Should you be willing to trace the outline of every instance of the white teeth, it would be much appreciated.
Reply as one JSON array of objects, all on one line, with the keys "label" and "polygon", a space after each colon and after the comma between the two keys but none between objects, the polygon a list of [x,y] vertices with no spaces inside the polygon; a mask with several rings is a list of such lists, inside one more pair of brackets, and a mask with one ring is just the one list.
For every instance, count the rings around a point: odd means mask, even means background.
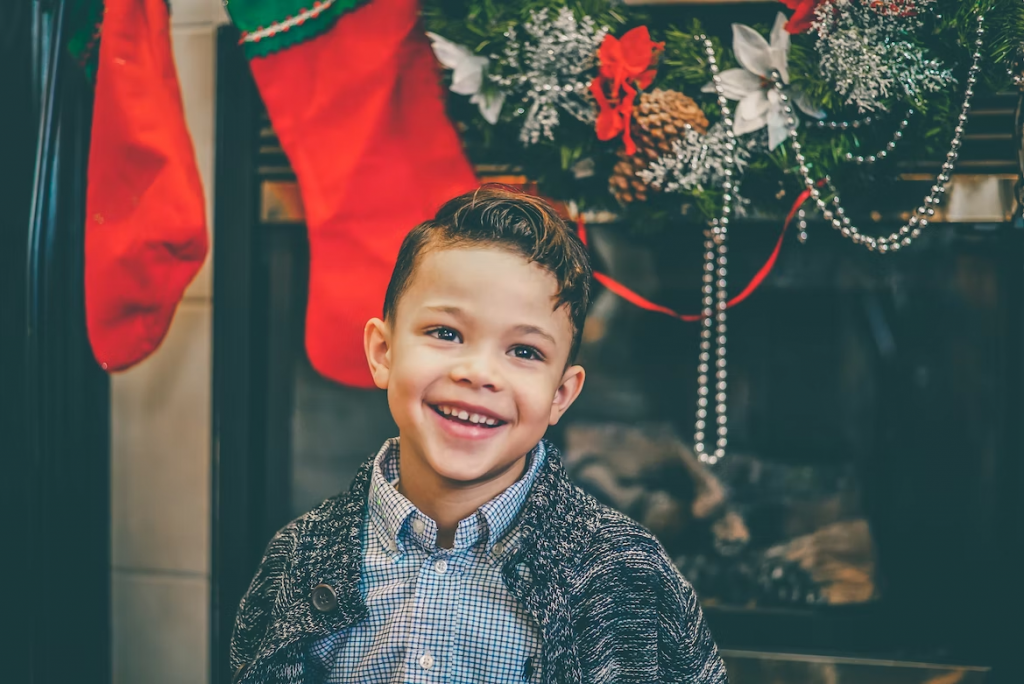
[{"label": "white teeth", "polygon": [[470,422],[474,424],[482,424],[490,426],[495,426],[500,422],[496,419],[479,414],[472,414],[467,411],[452,407],[439,405],[437,409],[446,416],[450,416],[457,419]]}]

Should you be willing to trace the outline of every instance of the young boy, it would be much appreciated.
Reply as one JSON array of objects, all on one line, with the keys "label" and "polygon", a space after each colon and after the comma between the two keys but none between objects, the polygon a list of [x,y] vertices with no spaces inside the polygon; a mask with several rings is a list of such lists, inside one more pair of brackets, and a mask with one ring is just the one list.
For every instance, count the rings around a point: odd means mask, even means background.
[{"label": "young boy", "polygon": [[400,437],[388,441],[361,469],[350,489],[288,525],[275,536],[240,607],[230,650],[236,681],[250,683],[534,682],[557,683],[726,682],[726,673],[693,591],[648,530],[603,505],[570,484],[554,447],[542,437],[580,395],[585,370],[574,363],[590,297],[591,270],[585,248],[552,209],[538,198],[486,187],[453,200],[405,238],[385,299],[383,318],[367,322],[365,352],[376,386],[385,390]]}]

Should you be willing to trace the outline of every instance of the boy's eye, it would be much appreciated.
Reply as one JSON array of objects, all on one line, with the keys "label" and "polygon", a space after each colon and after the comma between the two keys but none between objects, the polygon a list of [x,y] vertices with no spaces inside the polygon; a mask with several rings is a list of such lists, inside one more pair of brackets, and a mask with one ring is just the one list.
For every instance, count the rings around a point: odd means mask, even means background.
[{"label": "boy's eye", "polygon": [[512,352],[515,357],[526,360],[537,360],[542,361],[544,357],[537,349],[529,346],[520,345],[513,348]]},{"label": "boy's eye", "polygon": [[460,341],[460,337],[458,332],[450,328],[441,326],[427,331],[427,334],[440,340],[456,342]]}]

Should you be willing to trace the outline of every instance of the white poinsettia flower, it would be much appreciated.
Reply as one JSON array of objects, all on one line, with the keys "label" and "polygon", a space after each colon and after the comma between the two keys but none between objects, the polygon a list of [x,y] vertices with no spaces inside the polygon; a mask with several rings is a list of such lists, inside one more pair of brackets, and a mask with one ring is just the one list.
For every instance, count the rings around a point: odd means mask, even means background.
[{"label": "white poinsettia flower", "polygon": [[472,95],[470,102],[478,105],[479,110],[486,121],[493,125],[497,123],[506,96],[504,92],[499,91],[488,93],[478,92]]},{"label": "white poinsettia flower", "polygon": [[[786,139],[788,131],[784,106],[771,78],[772,71],[777,71],[791,102],[808,115],[815,118],[823,118],[826,113],[813,106],[806,94],[789,85],[788,58],[790,35],[785,29],[787,17],[779,12],[768,41],[756,31],[746,25],[733,24],[733,51],[742,68],[729,69],[720,74],[723,93],[726,98],[738,102],[734,118],[734,134],[741,135],[768,127],[770,149],[774,149]],[[715,83],[708,83],[702,88],[702,92],[716,92]]]},{"label": "white poinsettia flower", "polygon": [[483,117],[492,125],[497,122],[505,97],[504,92],[490,93],[482,93],[483,75],[489,61],[487,57],[475,55],[466,47],[455,43],[433,32],[426,32],[430,39],[435,56],[442,65],[453,72],[450,90],[458,94],[471,96],[470,101],[478,106]]}]

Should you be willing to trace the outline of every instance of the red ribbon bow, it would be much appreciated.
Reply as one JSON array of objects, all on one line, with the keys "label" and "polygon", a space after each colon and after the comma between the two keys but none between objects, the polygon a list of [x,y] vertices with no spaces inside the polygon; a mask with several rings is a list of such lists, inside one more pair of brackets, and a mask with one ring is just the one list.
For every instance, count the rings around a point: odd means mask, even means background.
[{"label": "red ribbon bow", "polygon": [[599,106],[599,112],[595,126],[598,138],[607,142],[622,132],[627,154],[633,155],[637,150],[630,133],[630,125],[633,106],[637,92],[649,86],[653,80],[657,68],[652,68],[665,43],[652,41],[647,27],[641,26],[628,31],[620,40],[609,34],[605,36],[598,52],[600,65],[599,74],[592,82],[590,89]]}]

